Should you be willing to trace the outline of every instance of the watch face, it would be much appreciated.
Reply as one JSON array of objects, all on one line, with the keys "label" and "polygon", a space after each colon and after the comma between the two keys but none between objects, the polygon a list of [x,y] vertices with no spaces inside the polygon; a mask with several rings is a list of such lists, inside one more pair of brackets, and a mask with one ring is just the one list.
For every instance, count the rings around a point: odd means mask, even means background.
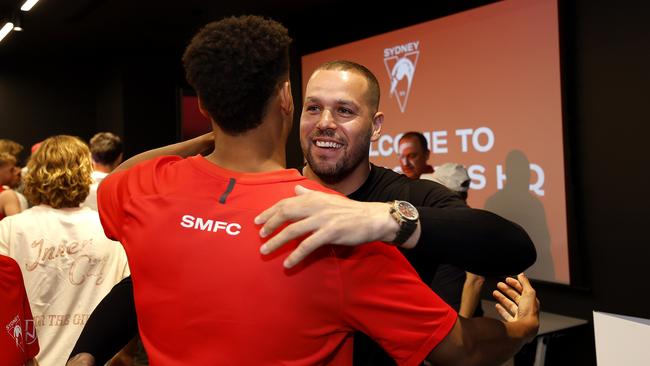
[{"label": "watch face", "polygon": [[417,220],[419,216],[419,214],[417,210],[413,205],[408,202],[404,201],[399,201],[397,207],[401,215],[405,218],[409,220]]}]

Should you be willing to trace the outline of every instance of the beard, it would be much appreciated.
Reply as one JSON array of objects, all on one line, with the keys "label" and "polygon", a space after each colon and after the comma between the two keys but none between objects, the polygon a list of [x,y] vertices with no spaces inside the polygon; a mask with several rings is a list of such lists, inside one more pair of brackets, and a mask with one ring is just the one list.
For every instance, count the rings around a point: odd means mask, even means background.
[{"label": "beard", "polygon": [[353,144],[345,144],[343,148],[343,154],[337,161],[329,161],[317,158],[312,150],[314,146],[311,142],[313,138],[322,136],[327,137],[334,137],[336,133],[332,130],[327,130],[323,131],[317,130],[311,134],[307,143],[302,145],[303,153],[310,168],[325,184],[335,184],[340,182],[347,178],[356,168],[368,158],[370,143],[370,138],[372,134],[372,130],[370,127],[367,134],[361,139]]}]

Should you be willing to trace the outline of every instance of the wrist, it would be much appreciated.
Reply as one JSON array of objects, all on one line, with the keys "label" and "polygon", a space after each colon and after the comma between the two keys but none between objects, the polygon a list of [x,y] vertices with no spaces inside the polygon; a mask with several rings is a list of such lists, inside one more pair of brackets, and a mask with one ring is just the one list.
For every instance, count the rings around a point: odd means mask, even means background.
[{"label": "wrist", "polygon": [[513,322],[506,323],[506,326],[510,326],[510,335],[514,338],[520,340],[520,346],[530,342],[534,339],[538,332],[539,324],[538,320],[534,319],[523,318]]},{"label": "wrist", "polygon": [[396,220],[392,217],[391,212],[391,205],[388,203],[380,203],[378,202],[373,204],[376,205],[374,212],[378,213],[376,221],[374,219],[375,225],[375,229],[377,233],[381,233],[378,239],[383,242],[390,244],[392,244],[396,237],[400,227]]},{"label": "wrist", "polygon": [[389,218],[393,222],[386,226],[387,232],[382,241],[395,245],[399,247],[408,249],[412,248],[416,245],[420,235],[419,218],[418,210],[411,203],[404,201],[391,201],[386,203],[389,208],[388,214]]}]

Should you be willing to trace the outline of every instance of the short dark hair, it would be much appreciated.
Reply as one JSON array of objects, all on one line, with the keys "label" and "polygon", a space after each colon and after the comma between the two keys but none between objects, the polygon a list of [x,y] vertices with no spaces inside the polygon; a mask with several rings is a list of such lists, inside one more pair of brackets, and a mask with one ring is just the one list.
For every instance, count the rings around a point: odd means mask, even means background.
[{"label": "short dark hair", "polygon": [[111,165],[115,163],[123,151],[123,145],[120,137],[110,132],[101,132],[94,135],[90,140],[90,150],[94,161],[100,164],[107,165]]},{"label": "short dark hair", "polygon": [[331,70],[352,71],[356,72],[365,78],[368,84],[368,89],[369,103],[373,113],[376,113],[379,108],[380,96],[380,89],[378,81],[376,77],[369,69],[362,65],[355,62],[344,60],[336,60],[321,64],[316,70]]},{"label": "short dark hair", "polygon": [[414,131],[410,131],[403,134],[399,141],[399,144],[405,138],[409,138],[416,139],[419,143],[422,149],[425,153],[429,151],[428,144],[426,138],[422,133]]},{"label": "short dark hair", "polygon": [[257,127],[261,122],[269,99],[283,77],[289,73],[289,45],[291,41],[286,28],[276,21],[258,16],[247,16],[231,17],[210,23],[201,29],[193,38],[182,57],[188,82],[195,89],[202,104],[212,118],[223,131],[232,135],[240,134]]}]

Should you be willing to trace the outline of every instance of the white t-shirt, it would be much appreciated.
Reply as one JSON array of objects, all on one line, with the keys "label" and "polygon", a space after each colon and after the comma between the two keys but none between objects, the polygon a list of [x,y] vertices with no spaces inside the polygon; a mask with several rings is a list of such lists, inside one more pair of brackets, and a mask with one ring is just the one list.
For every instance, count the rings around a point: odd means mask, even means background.
[{"label": "white t-shirt", "polygon": [[91,175],[93,182],[90,186],[89,194],[86,199],[82,204],[82,206],[89,207],[97,211],[97,191],[98,187],[101,182],[108,174],[108,173],[97,171],[93,171]]},{"label": "white t-shirt", "polygon": [[16,191],[17,192],[15,192],[18,198],[20,204],[21,210],[22,211],[26,210],[30,207],[29,206],[28,202],[25,196],[21,193]]},{"label": "white t-shirt", "polygon": [[129,274],[126,255],[120,243],[106,238],[98,216],[98,212],[86,207],[61,209],[55,209],[46,205],[39,205],[0,221],[0,253],[14,258],[21,268],[39,340],[41,352],[36,357],[41,366],[57,366],[64,365],[91,312],[116,283]]}]

